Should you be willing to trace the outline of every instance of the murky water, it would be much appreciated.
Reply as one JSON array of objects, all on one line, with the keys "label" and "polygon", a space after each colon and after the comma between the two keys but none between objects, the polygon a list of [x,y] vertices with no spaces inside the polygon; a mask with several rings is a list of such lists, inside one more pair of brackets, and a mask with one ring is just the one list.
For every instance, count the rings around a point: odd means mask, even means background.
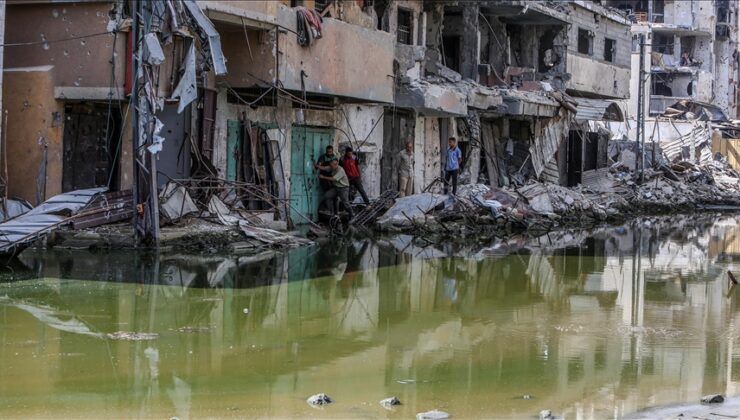
[{"label": "murky water", "polygon": [[[659,219],[575,234],[550,234],[529,242],[514,240],[474,247],[433,247],[403,236],[379,241],[359,240],[254,257],[102,255],[77,252],[27,253],[13,267],[15,280],[0,283],[0,417],[256,417],[411,418],[418,412],[440,408],[457,418],[536,417],[543,408],[568,418],[619,417],[649,406],[695,401],[707,393],[740,394],[740,316],[737,293],[728,291],[726,272],[740,254],[740,217],[685,218]],[[337,402],[319,410],[306,405],[305,398],[323,391]],[[404,403],[390,412],[377,401],[395,395]]]}]

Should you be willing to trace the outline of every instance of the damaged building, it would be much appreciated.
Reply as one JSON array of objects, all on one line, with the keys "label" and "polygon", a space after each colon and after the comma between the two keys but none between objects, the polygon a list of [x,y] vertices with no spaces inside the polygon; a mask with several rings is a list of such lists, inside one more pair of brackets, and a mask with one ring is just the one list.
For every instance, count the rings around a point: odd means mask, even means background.
[{"label": "damaged building", "polygon": [[[681,100],[688,100],[709,103],[717,106],[730,118],[737,116],[737,18],[738,6],[737,2],[726,0],[691,0],[681,1],[659,0],[604,0],[605,4],[621,10],[626,13],[632,22],[634,38],[632,45],[633,53],[639,53],[639,35],[644,36],[646,60],[646,70],[648,74],[649,101],[644,102],[650,116],[662,115],[669,106]],[[637,92],[635,88],[630,109],[636,110]],[[639,64],[635,59],[632,71],[633,77],[637,77]]]},{"label": "damaged building", "polygon": [[[317,220],[321,194],[313,165],[329,144],[340,154],[348,145],[356,150],[369,197],[397,188],[397,155],[408,141],[416,145],[415,191],[441,188],[447,137],[458,137],[465,159],[461,181],[499,186],[523,184],[527,179],[542,179],[565,185],[578,185],[582,173],[604,165],[605,137],[588,121],[622,118],[612,104],[629,96],[629,22],[620,14],[593,2],[478,1],[474,2],[399,0],[325,1],[218,1],[168,0],[147,3],[152,22],[136,22],[133,2],[113,0],[85,2],[8,2],[4,98],[8,117],[6,153],[27,158],[8,160],[7,193],[36,205],[59,193],[96,187],[117,191],[134,190],[137,205],[149,200],[144,213],[156,210],[155,197],[174,193],[173,180],[197,192],[214,185],[237,191],[220,197],[266,220],[288,220],[296,225]],[[210,206],[209,194],[200,194],[198,200]],[[143,113],[150,123],[137,123]]]},{"label": "damaged building", "polygon": [[[381,191],[373,176],[380,173],[383,107],[393,102],[393,59],[395,40],[389,33],[377,29],[375,21],[357,2],[297,1],[216,1],[170,0],[143,2],[149,20],[136,23],[135,2],[110,0],[86,2],[8,2],[3,97],[7,114],[6,155],[25,157],[7,160],[6,193],[36,205],[57,194],[96,186],[113,191],[144,189],[151,196],[175,191],[167,186],[171,181],[187,187],[192,193],[216,186],[236,192],[222,198],[264,220],[292,220],[296,223],[316,220],[320,194],[313,165],[328,144],[357,148],[369,195],[377,196]],[[145,112],[148,122],[135,124]],[[198,198],[208,204],[208,193]]]},{"label": "damaged building", "polygon": [[633,139],[641,33],[649,41],[646,113],[658,116],[679,100],[714,103],[726,115],[735,115],[736,5],[728,1],[584,0],[549,2],[534,1],[308,0],[252,1],[223,0],[91,1],[7,1],[3,75],[4,130],[2,176],[4,193],[36,206],[55,195],[97,187],[133,204],[120,218],[133,216],[137,230],[155,235],[159,219],[171,224],[186,214],[207,214],[225,224],[281,222],[283,227],[319,222],[322,192],[314,164],[330,145],[340,157],[348,146],[355,150],[368,197],[389,199],[398,188],[399,153],[408,142],[414,145],[414,193],[442,191],[448,137],[457,137],[463,156],[460,183],[519,188],[534,180],[568,187],[580,185],[611,163],[610,142],[620,136]]},{"label": "damaged building", "polygon": [[[607,136],[588,121],[620,120],[624,118],[617,102],[629,97],[631,39],[629,21],[621,14],[595,3],[582,1],[569,2],[491,1],[467,2],[384,2],[379,22],[397,33],[396,64],[397,95],[392,117],[385,120],[385,145],[393,145],[383,153],[389,160],[405,141],[414,139],[416,154],[416,167],[417,191],[433,184],[442,176],[447,137],[457,137],[466,160],[462,173],[464,182],[489,184],[493,186],[521,185],[528,179],[542,179],[564,185],[575,185],[581,182],[582,172],[605,166]],[[382,179],[385,187],[394,185],[393,173],[389,173]]]}]

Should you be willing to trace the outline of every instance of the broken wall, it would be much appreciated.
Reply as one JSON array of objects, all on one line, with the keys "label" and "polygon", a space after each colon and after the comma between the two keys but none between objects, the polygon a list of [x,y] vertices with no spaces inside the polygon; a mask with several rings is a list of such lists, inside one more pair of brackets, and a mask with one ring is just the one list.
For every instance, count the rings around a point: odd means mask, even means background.
[{"label": "broken wall", "polygon": [[383,125],[384,107],[380,105],[366,105],[344,104],[338,106],[338,110],[334,113],[336,122],[335,142],[338,146],[336,153],[341,154],[345,146],[349,144],[358,156],[363,182],[363,186],[369,197],[377,197],[382,192],[380,178],[381,174],[380,162],[383,146]]},{"label": "broken wall", "polygon": [[50,92],[53,92],[54,81],[52,65],[38,67],[15,69],[5,68],[3,75],[3,104],[8,116],[6,129],[7,149],[8,196],[23,198],[36,206],[52,196],[62,193],[63,131],[63,123],[64,107],[62,102],[54,99]]},{"label": "broken wall", "polygon": [[[632,36],[629,23],[625,20],[618,20],[584,8],[575,3],[571,3],[571,22],[568,33],[567,69],[571,76],[570,80],[566,85],[566,89],[582,93],[615,98],[629,98],[632,60],[631,56]],[[588,31],[592,34],[591,41],[591,54],[583,54],[578,52],[578,39],[579,29]],[[613,61],[609,62],[605,58],[606,39],[614,40],[615,44],[613,51]]]},{"label": "broken wall", "polygon": [[[120,90],[114,91],[120,99],[125,80],[126,42],[129,33],[107,34],[109,14],[114,2],[76,3],[66,3],[28,4],[8,5],[6,13],[6,43],[35,43],[31,45],[5,47],[4,66],[8,68],[30,67],[52,65],[53,85],[48,95],[54,95],[54,87],[65,87],[65,97],[72,99],[107,99],[112,85]],[[103,34],[103,35],[58,42],[39,42],[62,40],[89,34]],[[112,60],[116,60],[116,65],[112,75]]]},{"label": "broken wall", "polygon": [[679,0],[675,1],[666,1],[664,11],[664,23],[712,33],[714,28],[715,1],[697,0]]},{"label": "broken wall", "polygon": [[259,79],[271,84],[279,80],[285,89],[294,91],[337,96],[388,103],[393,102],[393,62],[395,54],[395,37],[388,33],[345,23],[335,19],[325,18],[322,25],[322,38],[316,39],[310,47],[299,46],[295,34],[296,26],[296,10],[283,7],[278,10],[278,24],[293,32],[283,33],[274,31],[264,32],[251,31],[247,42],[243,28],[224,25],[216,25],[222,36],[222,48],[229,64],[229,73],[223,79],[233,87],[251,86]]}]

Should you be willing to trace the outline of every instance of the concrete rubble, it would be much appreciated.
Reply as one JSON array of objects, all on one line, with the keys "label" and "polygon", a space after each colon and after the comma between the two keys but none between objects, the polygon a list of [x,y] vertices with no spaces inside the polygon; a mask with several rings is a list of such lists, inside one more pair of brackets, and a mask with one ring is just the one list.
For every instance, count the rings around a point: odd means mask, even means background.
[{"label": "concrete rubble", "polygon": [[[484,229],[498,231],[503,234],[516,230],[535,230],[572,226],[585,226],[611,220],[618,220],[643,214],[687,213],[704,209],[717,209],[740,210],[740,174],[729,166],[724,158],[718,156],[716,160],[701,165],[679,160],[664,170],[646,170],[643,183],[638,183],[639,177],[618,163],[610,169],[598,171],[590,182],[576,187],[568,187],[531,180],[521,187],[503,187],[494,189],[482,184],[461,186],[456,197],[437,196],[427,193],[406,197],[398,201],[376,224],[381,231],[433,233],[474,233]],[[412,211],[412,217],[403,217],[406,211]]]}]

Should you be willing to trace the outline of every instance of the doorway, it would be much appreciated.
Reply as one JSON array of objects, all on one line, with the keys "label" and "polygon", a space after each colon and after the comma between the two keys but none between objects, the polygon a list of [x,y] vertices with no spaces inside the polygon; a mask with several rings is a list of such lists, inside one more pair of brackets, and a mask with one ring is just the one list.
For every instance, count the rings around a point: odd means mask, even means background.
[{"label": "doorway", "polygon": [[301,126],[293,126],[291,133],[291,158],[290,189],[291,219],[295,225],[308,224],[308,220],[315,221],[318,216],[318,207],[321,197],[318,175],[314,168],[314,164],[324,151],[326,146],[333,145],[333,132],[329,129]]},{"label": "doorway", "polygon": [[100,187],[107,187],[111,190],[115,190],[117,186],[117,177],[113,175],[117,167],[121,123],[119,107],[107,104],[85,103],[76,103],[65,105],[63,148],[62,189],[65,192],[81,189]]},{"label": "doorway", "polygon": [[415,120],[414,114],[410,112],[396,109],[386,108],[384,119],[384,131],[383,148],[380,165],[381,171],[381,193],[388,190],[394,190],[398,188],[398,155],[405,147],[406,142],[410,141],[414,142]]}]

